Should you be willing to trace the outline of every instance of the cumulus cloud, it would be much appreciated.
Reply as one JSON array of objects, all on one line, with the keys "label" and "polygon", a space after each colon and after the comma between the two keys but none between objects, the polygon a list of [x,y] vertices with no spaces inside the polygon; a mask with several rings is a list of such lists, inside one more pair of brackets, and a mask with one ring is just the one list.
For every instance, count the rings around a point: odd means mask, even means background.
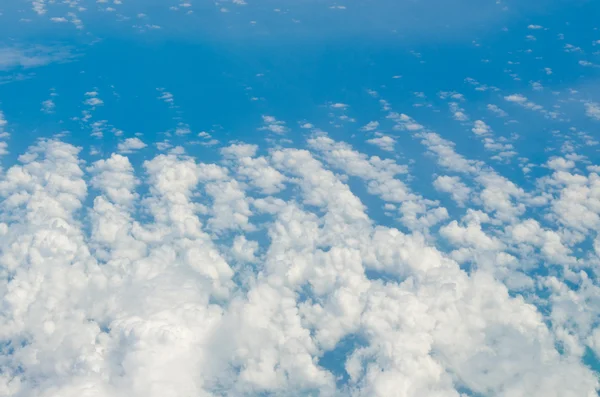
[{"label": "cumulus cloud", "polygon": [[379,126],[379,122],[377,121],[371,121],[361,128],[361,130],[366,131],[372,131],[376,130]]},{"label": "cumulus cloud", "polygon": [[[366,156],[345,143],[320,135],[309,139],[309,149],[275,149],[261,156],[259,146],[237,142],[221,150],[221,164],[202,163],[180,153],[160,154],[135,167],[124,154],[115,154],[85,166],[76,147],[53,139],[37,142],[0,176],[0,263],[2,267],[0,335],[3,344],[0,389],[6,395],[122,396],[303,394],[373,396],[420,395],[461,396],[462,391],[503,396],[592,396],[599,387],[596,375],[576,358],[583,340],[596,350],[597,333],[584,313],[595,311],[592,300],[573,299],[568,286],[550,277],[543,281],[552,292],[551,326],[536,306],[515,295],[485,265],[509,263],[513,255],[535,256],[536,249],[547,258],[570,258],[563,236],[531,220],[516,221],[505,230],[490,229],[495,220],[483,212],[470,211],[464,219],[446,221],[438,233],[456,249],[448,255],[421,231],[445,219],[434,202],[411,191],[398,177],[407,174],[407,168],[389,160]],[[401,207],[402,220],[413,231],[378,224],[341,175],[330,167],[365,182],[370,192]],[[488,172],[480,182],[490,193],[480,198],[491,213],[508,210],[496,202],[500,193],[516,196],[522,194],[510,182]],[[595,176],[578,179],[558,169],[546,184],[581,191],[579,205],[593,205]],[[467,203],[474,194],[458,177],[438,177],[433,185]],[[332,351],[339,355],[347,383],[339,384],[336,371],[323,358]],[[596,287],[588,279],[577,293],[584,297],[595,297]],[[476,260],[481,266],[468,270],[457,259]],[[557,349],[556,341],[575,341],[565,351]],[[295,185],[294,195],[283,194],[286,184]],[[432,145],[445,145],[431,138]]]},{"label": "cumulus cloud", "polygon": [[505,117],[509,115],[503,110],[496,105],[492,104],[488,104],[487,107],[488,110],[496,114],[496,115],[500,117]]},{"label": "cumulus cloud", "polygon": [[472,132],[476,134],[478,136],[485,136],[490,134],[491,132],[491,127],[481,120],[476,120],[472,129]]},{"label": "cumulus cloud", "polygon": [[600,105],[597,104],[592,102],[587,102],[583,105],[585,105],[586,115],[593,119],[598,120],[600,120]]},{"label": "cumulus cloud", "polygon": [[0,109],[0,138],[5,138],[8,136],[8,132],[6,131],[6,127],[8,124],[3,112]]},{"label": "cumulus cloud", "polygon": [[289,129],[285,126],[285,122],[277,120],[275,117],[267,115],[262,115],[263,122],[263,126],[259,129],[269,131],[276,134],[285,134]]},{"label": "cumulus cloud", "polygon": [[438,176],[433,183],[436,189],[442,192],[449,193],[454,201],[460,206],[464,206],[468,200],[471,192],[471,189],[461,181],[459,177],[455,176]]},{"label": "cumulus cloud", "polygon": [[[567,113],[578,104],[593,126],[598,106],[573,90],[560,91],[554,86],[570,68],[516,67],[535,50],[523,48],[499,68],[531,92],[519,94],[466,78],[466,94],[414,86],[418,81],[381,80],[373,73],[357,94],[350,86],[337,93],[324,92],[340,83],[326,84],[316,92],[317,109],[282,108],[278,105],[301,104],[306,95],[284,104],[269,104],[264,89],[279,81],[273,68],[240,76],[228,71],[226,79],[240,85],[259,112],[253,134],[237,134],[231,125],[220,127],[208,120],[185,119],[183,101],[192,97],[151,85],[150,96],[159,110],[168,114],[167,127],[129,138],[108,119],[120,98],[108,78],[73,102],[63,90],[55,108],[53,89],[48,101],[33,100],[33,113],[41,120],[67,126],[77,124],[98,139],[90,148],[80,134],[61,132],[52,139],[7,141],[10,136],[35,136],[47,125],[28,131],[21,111],[5,103],[10,125],[0,111],[0,324],[0,395],[17,397],[340,396],[473,396],[593,397],[600,389],[595,361],[600,355],[600,284],[600,181],[593,127],[577,125]],[[12,48],[0,54],[0,69],[11,72],[58,61],[51,50]],[[52,14],[56,1],[28,1],[47,22],[82,24],[75,14]],[[124,23],[134,14],[120,13],[121,0],[100,1],[100,10]],[[170,7],[184,18],[192,17],[196,4],[185,2]],[[231,19],[244,1],[216,5]],[[583,55],[582,48],[559,43],[561,55]],[[542,41],[549,39],[538,25],[525,26]],[[414,48],[415,66],[430,62]],[[293,9],[275,9],[278,16],[293,16]],[[151,7],[137,21],[152,22]],[[72,11],[83,12],[83,3],[70,2]],[[546,144],[529,146],[531,134]],[[362,123],[351,126],[350,109]],[[511,117],[499,106],[514,106]],[[70,102],[82,108],[68,114]],[[207,131],[192,131],[198,121]],[[259,18],[250,28],[263,30]],[[157,25],[133,26],[143,31]],[[274,116],[297,117],[286,122]],[[539,75],[524,77],[522,69]],[[478,52],[487,50],[474,40]],[[534,53],[542,60],[541,46]]]},{"label": "cumulus cloud", "polygon": [[385,151],[392,152],[394,151],[394,147],[396,142],[395,139],[389,136],[385,135],[381,135],[374,138],[367,140],[367,143],[377,146],[381,149]]},{"label": "cumulus cloud", "polygon": [[136,137],[132,137],[134,138],[128,138],[118,144],[117,149],[119,152],[124,153],[130,153],[143,148],[147,147],[147,145],[140,139]]}]

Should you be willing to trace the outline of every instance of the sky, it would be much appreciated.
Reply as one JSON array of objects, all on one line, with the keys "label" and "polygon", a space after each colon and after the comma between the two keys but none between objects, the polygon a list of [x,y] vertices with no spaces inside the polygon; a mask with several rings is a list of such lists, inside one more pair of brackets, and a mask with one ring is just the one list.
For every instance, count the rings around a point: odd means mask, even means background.
[{"label": "sky", "polygon": [[0,3],[0,397],[210,397],[225,396],[486,397],[595,397],[600,390],[600,35],[600,3],[590,0],[454,0],[218,0],[5,0]]}]

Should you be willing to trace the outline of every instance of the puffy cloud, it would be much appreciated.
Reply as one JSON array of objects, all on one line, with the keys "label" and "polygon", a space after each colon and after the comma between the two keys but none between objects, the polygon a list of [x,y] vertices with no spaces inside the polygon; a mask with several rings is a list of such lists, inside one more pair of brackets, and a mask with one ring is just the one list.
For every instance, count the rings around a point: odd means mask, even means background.
[{"label": "puffy cloud", "polygon": [[496,105],[492,104],[488,104],[487,107],[488,110],[496,114],[496,115],[500,117],[505,117],[509,115],[503,110]]},{"label": "puffy cloud", "polygon": [[237,175],[247,181],[253,186],[259,189],[266,194],[272,194],[281,191],[284,187],[284,182],[286,178],[278,171],[269,164],[269,160],[264,157],[255,157],[258,148],[256,145],[240,144],[234,144],[222,149],[221,152],[226,159],[232,160],[236,166],[236,171]]},{"label": "puffy cloud", "polygon": [[[7,395],[119,396],[305,394],[371,396],[460,396],[465,389],[482,395],[593,396],[600,385],[593,372],[580,362],[583,346],[598,349],[594,319],[596,287],[593,281],[580,275],[579,298],[561,281],[544,277],[545,288],[551,289],[550,325],[538,309],[510,291],[484,264],[508,264],[510,249],[532,246],[548,258],[571,255],[560,234],[532,220],[516,222],[501,230],[488,229],[495,219],[484,212],[470,210],[461,222],[451,221],[439,229],[445,240],[458,248],[455,253],[446,254],[418,228],[408,233],[378,224],[367,215],[367,207],[329,166],[364,181],[372,192],[391,203],[430,203],[396,178],[408,170],[394,162],[366,156],[346,144],[321,135],[309,140],[311,150],[279,149],[259,158],[257,146],[238,143],[222,149],[222,165],[197,163],[193,158],[174,153],[157,155],[136,171],[128,158],[118,153],[84,168],[76,147],[56,141],[40,141],[21,156],[21,164],[10,167],[0,178],[0,262],[4,276],[1,283],[0,341],[11,350],[0,354],[4,371],[0,379],[0,391]],[[280,194],[253,181],[274,172],[299,189],[295,196],[246,197],[254,186],[261,193]],[[509,199],[525,195],[515,185],[488,171],[480,182],[484,189],[505,191]],[[594,175],[580,179],[557,172],[546,183],[558,190],[591,185]],[[250,207],[263,215],[264,236],[249,228]],[[335,365],[344,366],[344,382],[335,382],[339,372],[327,363],[324,356],[334,352],[343,356]],[[480,267],[468,270],[454,260],[466,249]],[[513,213],[489,198],[481,198],[486,210]],[[434,184],[460,186],[461,182],[453,177],[439,177]],[[556,349],[557,341],[568,347],[563,353]]]},{"label": "puffy cloud", "polygon": [[392,152],[394,151],[394,147],[396,142],[395,139],[389,136],[385,135],[381,135],[371,139],[367,140],[367,143],[377,146],[381,149],[385,151]]},{"label": "puffy cloud", "polygon": [[336,142],[326,136],[318,136],[309,140],[309,144],[314,148],[324,153],[326,161],[333,166],[342,170],[350,175],[358,177],[366,181],[370,193],[378,195],[384,200],[391,203],[400,203],[399,210],[402,222],[408,227],[415,229],[427,229],[431,226],[437,224],[448,216],[446,209],[438,206],[437,202],[426,199],[419,195],[412,192],[406,184],[394,176],[406,172],[405,168],[398,165],[394,162],[389,160],[382,160],[376,156],[370,158],[352,149],[351,145]]},{"label": "puffy cloud", "polygon": [[56,106],[54,102],[50,99],[49,99],[42,102],[42,109],[41,107],[42,112],[49,114],[53,113]]},{"label": "puffy cloud", "polygon": [[464,109],[459,106],[458,103],[454,102],[450,102],[449,105],[450,110],[453,114],[453,118],[458,121],[468,121],[469,117],[464,113]]},{"label": "puffy cloud", "polygon": [[3,136],[6,132],[5,131],[6,126],[8,123],[5,117],[3,112],[0,109],[0,136],[5,137]]},{"label": "puffy cloud", "polygon": [[597,173],[592,173],[587,176],[576,174],[572,174],[566,171],[557,170],[546,183],[556,188],[556,194],[551,202],[551,208],[554,215],[560,223],[574,230],[582,232],[589,230],[597,230],[600,224],[600,178]]},{"label": "puffy cloud", "polygon": [[330,105],[331,108],[336,109],[345,109],[349,107],[349,105],[342,103],[334,103]]},{"label": "puffy cloud", "polygon": [[377,121],[371,121],[361,128],[361,130],[366,131],[372,131],[376,130],[379,126],[379,122]]},{"label": "puffy cloud", "polygon": [[117,149],[119,152],[124,153],[131,153],[137,150],[147,147],[147,146],[143,141],[136,137],[132,137],[134,138],[128,138],[118,144]]},{"label": "puffy cloud", "polygon": [[586,115],[593,119],[598,120],[600,120],[600,107],[598,104],[591,102],[587,102],[584,104],[586,111]]},{"label": "puffy cloud", "polygon": [[464,206],[468,200],[471,193],[471,189],[461,181],[459,177],[455,176],[438,176],[433,183],[434,187],[439,191],[451,194],[452,199],[460,206]]},{"label": "puffy cloud", "polygon": [[476,120],[472,129],[472,132],[479,136],[485,136],[490,134],[491,132],[491,127],[489,127],[486,123],[481,120]]},{"label": "puffy cloud", "polygon": [[263,130],[269,131],[276,134],[284,134],[290,130],[285,126],[285,122],[277,120],[275,117],[267,115],[262,115],[263,122],[263,126],[258,129]]},{"label": "puffy cloud", "polygon": [[547,118],[552,119],[556,119],[559,117],[559,113],[556,110],[552,111],[547,111],[544,107],[529,100],[528,98],[521,94],[513,94],[503,97],[506,101],[514,103],[526,109],[539,112],[543,114]]},{"label": "puffy cloud", "polygon": [[574,161],[565,159],[566,158],[560,157],[555,157],[548,160],[546,165],[550,168],[554,170],[559,170],[566,171],[574,167],[575,167],[575,165]]}]

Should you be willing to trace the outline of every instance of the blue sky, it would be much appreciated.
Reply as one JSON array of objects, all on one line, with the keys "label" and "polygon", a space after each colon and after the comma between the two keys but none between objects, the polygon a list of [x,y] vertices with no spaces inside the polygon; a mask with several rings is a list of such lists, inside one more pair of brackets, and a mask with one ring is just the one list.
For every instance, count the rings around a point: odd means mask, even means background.
[{"label": "blue sky", "polygon": [[210,2],[158,0],[6,0],[0,7],[0,364],[0,396],[455,396],[596,396],[599,389],[600,143],[600,31],[597,26],[600,5],[593,1],[403,1],[242,0]]}]

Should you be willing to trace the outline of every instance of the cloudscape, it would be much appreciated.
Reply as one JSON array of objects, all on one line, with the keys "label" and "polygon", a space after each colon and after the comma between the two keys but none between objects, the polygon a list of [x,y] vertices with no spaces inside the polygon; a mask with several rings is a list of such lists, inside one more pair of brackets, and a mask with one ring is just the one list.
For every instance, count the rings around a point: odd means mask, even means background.
[{"label": "cloudscape", "polygon": [[586,0],[458,0],[4,0],[0,2],[0,397],[304,397],[595,397],[600,389],[600,3]]}]

